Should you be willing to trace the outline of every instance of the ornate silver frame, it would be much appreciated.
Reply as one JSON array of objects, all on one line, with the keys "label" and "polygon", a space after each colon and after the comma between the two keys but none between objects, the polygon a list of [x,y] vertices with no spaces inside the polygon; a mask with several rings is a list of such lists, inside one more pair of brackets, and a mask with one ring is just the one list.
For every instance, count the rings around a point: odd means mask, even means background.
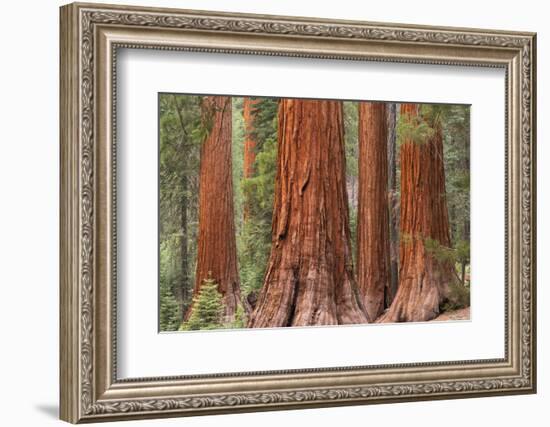
[{"label": "ornate silver frame", "polygon": [[[328,20],[90,4],[73,4],[61,7],[60,133],[61,137],[60,346],[61,418],[72,423],[121,419],[158,417],[451,398],[536,392],[535,286],[536,282],[535,83],[536,35],[529,33]],[[117,380],[115,327],[116,305],[115,161],[114,157],[116,56],[117,47],[142,48],[341,59],[501,67],[506,70],[506,213],[506,344],[504,359],[397,365],[225,374],[187,377]]]}]

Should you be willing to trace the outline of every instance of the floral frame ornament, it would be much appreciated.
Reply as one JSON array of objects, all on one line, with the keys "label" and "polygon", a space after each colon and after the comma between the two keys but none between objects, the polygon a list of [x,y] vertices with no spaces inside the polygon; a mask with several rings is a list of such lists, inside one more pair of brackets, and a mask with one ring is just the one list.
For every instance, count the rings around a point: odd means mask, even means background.
[{"label": "floral frame ornament", "polygon": [[[111,420],[377,403],[536,392],[536,226],[535,113],[536,35],[528,33],[373,23],[89,4],[73,4],[61,7],[61,38],[60,131],[61,141],[60,346],[61,418],[72,423]],[[505,355],[504,359],[334,368],[126,380],[116,379],[116,218],[114,177],[117,169],[114,147],[116,112],[116,52],[119,47],[305,57],[325,59],[369,60],[411,63],[502,67],[506,73],[506,231],[506,296]]]}]

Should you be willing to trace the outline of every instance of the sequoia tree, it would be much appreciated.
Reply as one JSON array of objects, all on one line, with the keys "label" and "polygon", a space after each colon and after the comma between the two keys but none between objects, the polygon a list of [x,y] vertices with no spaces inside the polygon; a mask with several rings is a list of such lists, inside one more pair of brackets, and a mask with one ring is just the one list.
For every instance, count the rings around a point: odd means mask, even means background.
[{"label": "sequoia tree", "polygon": [[447,255],[451,249],[445,186],[445,180],[441,123],[434,114],[429,120],[422,116],[418,104],[401,104],[401,111],[401,170],[401,195],[399,288],[390,309],[378,320],[383,322],[424,321],[435,318],[439,313],[440,304],[447,298],[449,286],[455,276],[453,263]]},{"label": "sequoia tree", "polygon": [[[199,224],[196,274],[193,294],[196,298],[205,282],[216,282],[218,292],[222,295],[224,308],[224,323],[234,320],[236,309],[241,304],[240,287],[237,264],[236,238],[235,234],[231,147],[232,127],[231,98],[223,96],[203,97],[202,106],[202,127],[205,138],[201,148],[199,180]],[[187,310],[186,319],[190,317],[194,304]]]},{"label": "sequoia tree", "polygon": [[250,317],[248,327],[271,327],[365,323],[369,320],[363,309],[352,271],[352,259],[345,177],[345,166],[343,120],[343,104],[338,101],[283,99],[279,103],[278,120],[278,151],[273,220],[272,225],[272,248],[263,284],[255,310]]},{"label": "sequoia tree", "polygon": [[384,312],[386,301],[391,301],[390,242],[388,191],[387,123],[385,103],[360,102],[359,107],[359,185],[357,227],[357,280],[364,307],[371,319],[375,319]]}]

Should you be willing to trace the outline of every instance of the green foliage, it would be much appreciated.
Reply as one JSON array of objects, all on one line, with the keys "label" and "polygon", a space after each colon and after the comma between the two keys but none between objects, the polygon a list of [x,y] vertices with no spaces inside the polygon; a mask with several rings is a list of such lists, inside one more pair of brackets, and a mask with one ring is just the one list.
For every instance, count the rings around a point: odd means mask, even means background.
[{"label": "green foliage", "polygon": [[242,217],[243,213],[244,194],[240,185],[243,173],[244,142],[245,134],[243,112],[243,98],[234,97],[232,100],[232,169],[235,222],[237,237],[240,233],[243,225]]},{"label": "green foliage", "polygon": [[424,247],[429,254],[437,261],[440,263],[450,263],[455,264],[457,258],[457,254],[455,250],[451,247],[447,247],[441,244],[438,240],[427,237],[423,239],[424,241]]},{"label": "green foliage", "polygon": [[244,309],[242,305],[238,305],[235,313],[235,317],[234,321],[226,325],[226,328],[231,329],[238,329],[245,328],[247,323],[247,318]]},{"label": "green foliage", "polygon": [[427,122],[433,129],[437,125],[441,125],[445,121],[449,115],[449,109],[450,105],[442,104],[421,104],[420,109],[420,115],[425,122]]},{"label": "green foliage", "polygon": [[195,330],[210,330],[223,328],[222,318],[224,309],[223,305],[222,296],[217,289],[217,283],[212,279],[205,279],[201,287],[199,294],[193,298],[193,306],[191,314],[188,320],[182,324],[180,330],[184,331]]},{"label": "green foliage", "polygon": [[161,281],[160,290],[160,305],[162,308],[160,311],[160,331],[174,331],[178,330],[181,316],[177,302],[170,288],[165,284],[167,283]]},{"label": "green foliage", "polygon": [[358,174],[358,102],[350,102],[346,101],[344,104],[344,125],[345,131],[344,135],[345,141],[345,150],[346,154],[345,158],[346,162],[346,177],[353,177],[357,178]]},{"label": "green foliage", "polygon": [[254,117],[254,124],[252,132],[252,135],[259,144],[258,151],[261,151],[261,144],[269,139],[276,138],[277,134],[277,122],[278,102],[278,98],[252,98],[258,100]]},{"label": "green foliage", "polygon": [[470,262],[470,242],[465,240],[459,240],[455,245],[456,258],[456,262],[465,264],[469,264]]},{"label": "green foliage", "polygon": [[457,242],[470,240],[470,106],[451,105],[447,106],[443,121],[444,150],[446,183],[446,192],[452,241]]},{"label": "green foliage", "polygon": [[274,183],[276,174],[277,142],[277,138],[269,138],[263,142],[260,151],[256,154],[256,158],[254,166],[255,172],[253,178],[243,179],[242,184],[242,189],[247,199],[253,202],[251,208],[254,217],[269,218],[270,221],[273,207],[274,187]]},{"label": "green foliage", "polygon": [[253,220],[251,219],[245,222],[238,244],[239,248],[240,271],[241,287],[245,296],[260,290],[263,284],[264,273],[269,257],[271,246],[271,222],[260,218],[256,218]]},{"label": "green foliage", "polygon": [[454,266],[457,280],[463,267],[466,269],[470,261],[470,250],[469,241],[460,241],[455,244],[454,247],[448,247],[443,245],[436,239],[421,236],[421,235],[414,236],[404,233],[401,236],[401,240],[402,244],[411,244],[415,238],[423,240],[424,247],[427,253],[431,255],[437,262],[442,264],[447,263]]},{"label": "green foliage", "polygon": [[200,97],[169,94],[161,94],[159,98],[159,129],[160,133],[159,150],[159,237],[160,315],[160,330],[174,330],[175,321],[174,300],[178,308],[177,319],[178,327],[182,317],[182,313],[190,302],[194,280],[194,269],[196,254],[196,239],[198,220],[198,174],[202,137],[195,132],[201,125]]},{"label": "green foliage", "polygon": [[177,265],[178,259],[177,255],[178,249],[173,247],[179,240],[176,236],[171,239],[165,240],[161,242],[160,251],[160,297],[159,301],[160,309],[160,331],[172,331],[177,330],[182,319],[182,315],[175,296],[175,290],[181,280],[180,276],[181,272]]},{"label": "green foliage", "polygon": [[468,307],[470,306],[470,290],[469,286],[464,286],[459,283],[451,283],[449,286],[449,292],[448,299],[444,303],[441,308],[442,312],[456,310]]},{"label": "green foliage", "polygon": [[346,173],[346,182],[348,197],[348,203],[350,223],[350,228],[352,252],[353,259],[355,265],[357,252],[357,220],[358,198],[359,183],[358,182],[358,119],[358,102],[345,102],[344,103],[344,130]]},{"label": "green foliage", "polygon": [[428,106],[425,113],[432,120],[439,120],[442,128],[445,169],[445,183],[451,239],[454,245],[455,260],[458,274],[462,277],[462,272],[469,270],[470,256],[470,118],[470,107],[466,105],[445,105],[441,104]]},{"label": "green foliage", "polygon": [[401,114],[397,124],[397,144],[401,145],[407,141],[411,141],[416,144],[424,144],[434,135],[435,131],[421,115],[415,116],[408,114]]},{"label": "green foliage", "polygon": [[249,207],[247,220],[243,222],[238,235],[238,253],[240,269],[241,288],[245,296],[260,290],[263,283],[263,279],[271,248],[271,225],[273,210],[277,154],[277,117],[278,101],[274,99],[260,98],[256,104],[257,112],[254,116],[253,129],[251,136],[256,139],[256,156],[254,166],[254,175],[250,178],[242,178],[240,187],[243,197]]}]

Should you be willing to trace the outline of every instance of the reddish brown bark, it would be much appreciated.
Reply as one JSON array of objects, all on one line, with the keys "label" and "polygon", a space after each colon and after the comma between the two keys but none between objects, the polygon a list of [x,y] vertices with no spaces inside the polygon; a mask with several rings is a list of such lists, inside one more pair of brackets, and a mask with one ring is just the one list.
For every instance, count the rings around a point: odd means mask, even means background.
[{"label": "reddish brown bark", "polygon": [[[432,247],[434,242],[441,247],[450,248],[450,237],[446,199],[442,136],[441,126],[438,122],[429,124],[434,128],[434,135],[422,141],[404,140],[401,146],[401,194],[399,287],[395,298],[389,310],[379,320],[383,322],[424,321],[434,319],[439,313],[439,306],[447,296],[449,284],[454,280],[453,264],[436,256]],[[412,123],[417,123],[421,120],[418,104],[401,104],[401,114]]]},{"label": "reddish brown bark", "polygon": [[[243,101],[243,114],[245,130],[244,150],[243,177],[246,179],[254,177],[254,165],[256,157],[256,148],[257,142],[254,133],[254,122],[256,110],[256,106],[259,100],[248,97],[245,97]],[[250,201],[245,197],[243,209],[243,216],[246,221],[250,214]]]},{"label": "reddish brown bark", "polygon": [[359,106],[359,114],[358,118],[359,126],[359,192],[357,221],[357,280],[364,307],[371,319],[375,319],[384,312],[386,301],[391,299],[390,247],[388,193],[388,169],[386,103],[371,103],[361,102]]},{"label": "reddish brown bark", "polygon": [[[225,309],[223,321],[228,322],[233,320],[237,306],[241,304],[240,299],[240,288],[237,264],[236,239],[235,235],[231,148],[232,128],[231,97],[222,96],[204,97],[202,106],[203,122],[207,135],[201,147],[199,197],[199,222],[196,276],[193,295],[198,295],[205,280],[211,278],[216,282],[218,290],[222,295]],[[186,320],[190,315],[194,305],[191,305],[186,314]]]},{"label": "reddish brown bark", "polygon": [[335,101],[285,99],[280,101],[279,109],[278,156],[272,232],[272,247],[263,286],[256,307],[249,321],[249,327],[269,327],[366,323],[367,316],[362,307],[353,275],[348,211],[346,191],[343,122],[343,106],[341,102]]}]

